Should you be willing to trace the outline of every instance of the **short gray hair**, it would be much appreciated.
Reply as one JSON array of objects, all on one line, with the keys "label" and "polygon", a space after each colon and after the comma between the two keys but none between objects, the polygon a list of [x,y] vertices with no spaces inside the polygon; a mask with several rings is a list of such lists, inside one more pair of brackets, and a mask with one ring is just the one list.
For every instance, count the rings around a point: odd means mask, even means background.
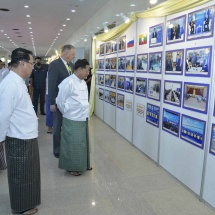
[{"label": "short gray hair", "polygon": [[72,45],[68,44],[66,46],[65,44],[62,48],[62,52],[66,51],[67,50],[75,49],[76,48]]}]

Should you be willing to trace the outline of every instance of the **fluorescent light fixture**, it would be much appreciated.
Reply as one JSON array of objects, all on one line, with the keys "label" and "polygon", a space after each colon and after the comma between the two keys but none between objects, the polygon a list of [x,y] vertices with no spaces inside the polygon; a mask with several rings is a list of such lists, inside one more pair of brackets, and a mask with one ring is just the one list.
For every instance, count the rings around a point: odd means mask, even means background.
[{"label": "fluorescent light fixture", "polygon": [[73,10],[75,9],[71,10],[72,13],[73,11],[73,13],[77,11]]},{"label": "fluorescent light fixture", "polygon": [[87,38],[84,38],[84,42],[87,42]]},{"label": "fluorescent light fixture", "polygon": [[134,4],[129,5],[132,7],[137,6]]},{"label": "fluorescent light fixture", "polygon": [[27,5],[23,6],[26,8],[29,8],[29,6]]},{"label": "fluorescent light fixture", "polygon": [[125,23],[129,23],[130,19],[122,13],[120,13],[121,18],[123,19]]},{"label": "fluorescent light fixture", "polygon": [[71,18],[67,18],[68,22],[70,19]]},{"label": "fluorescent light fixture", "polygon": [[26,17],[30,17],[30,15],[26,15]]},{"label": "fluorescent light fixture", "polygon": [[150,0],[150,4],[156,4],[157,2],[157,0]]}]

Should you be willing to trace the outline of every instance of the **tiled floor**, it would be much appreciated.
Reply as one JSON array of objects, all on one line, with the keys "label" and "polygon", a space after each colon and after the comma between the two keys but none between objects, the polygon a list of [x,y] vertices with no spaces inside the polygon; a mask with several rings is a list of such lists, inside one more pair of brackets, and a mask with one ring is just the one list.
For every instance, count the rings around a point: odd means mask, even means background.
[{"label": "tiled floor", "polygon": [[[90,119],[91,161],[93,170],[85,173],[78,177],[72,176],[58,168],[58,160],[52,155],[52,135],[46,133],[45,120],[45,116],[39,116],[39,137],[41,170],[42,192],[42,203],[39,207],[38,215],[211,215],[215,213],[211,208],[201,202],[190,192],[168,174],[126,141],[119,135],[95,116]],[[11,214],[8,191],[7,179],[7,175],[6,171],[0,171],[0,215],[7,215]]]}]

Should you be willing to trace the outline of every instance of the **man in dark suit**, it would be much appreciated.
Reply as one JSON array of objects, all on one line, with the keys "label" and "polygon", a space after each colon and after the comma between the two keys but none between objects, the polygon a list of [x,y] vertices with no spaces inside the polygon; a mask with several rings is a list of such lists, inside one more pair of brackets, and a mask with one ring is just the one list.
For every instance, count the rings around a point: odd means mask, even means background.
[{"label": "man in dark suit", "polygon": [[58,94],[58,85],[66,78],[72,73],[73,67],[74,66],[71,62],[75,57],[75,47],[71,45],[64,45],[62,48],[62,56],[57,59],[51,62],[49,66],[48,75],[48,87],[49,103],[51,112],[53,112],[53,150],[54,156],[58,158],[59,157],[60,149],[61,130],[62,124],[62,115],[60,111],[58,109],[56,105],[56,101],[55,100]]},{"label": "man in dark suit", "polygon": [[155,27],[154,30],[154,31],[152,35],[152,38],[157,38],[157,32]]}]

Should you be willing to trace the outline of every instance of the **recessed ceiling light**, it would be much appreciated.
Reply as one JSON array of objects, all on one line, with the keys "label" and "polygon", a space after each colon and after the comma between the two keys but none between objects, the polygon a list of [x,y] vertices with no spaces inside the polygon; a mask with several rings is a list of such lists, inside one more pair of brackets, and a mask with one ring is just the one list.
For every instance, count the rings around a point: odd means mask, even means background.
[{"label": "recessed ceiling light", "polygon": [[71,18],[67,18],[68,22],[70,19]]},{"label": "recessed ceiling light", "polygon": [[118,14],[116,14],[116,16],[121,16]]},{"label": "recessed ceiling light", "polygon": [[129,5],[132,7],[137,6],[134,4]]},{"label": "recessed ceiling light", "polygon": [[4,32],[4,30],[1,30],[1,32]]},{"label": "recessed ceiling light", "polygon": [[60,31],[63,31],[63,29],[60,29]]},{"label": "recessed ceiling light", "polygon": [[96,27],[99,29],[100,29],[100,27]]},{"label": "recessed ceiling light", "polygon": [[23,6],[26,8],[29,8],[29,6],[27,5]]},{"label": "recessed ceiling light", "polygon": [[30,17],[30,15],[26,15],[26,17]]},{"label": "recessed ceiling light", "polygon": [[29,32],[32,34],[34,32]]},{"label": "recessed ceiling light", "polygon": [[63,27],[67,26],[65,25],[67,24],[63,24]]},{"label": "recessed ceiling light", "polygon": [[30,36],[33,37],[33,35]]},{"label": "recessed ceiling light", "polygon": [[57,34],[60,35],[60,33]]},{"label": "recessed ceiling light", "polygon": [[73,13],[77,11],[73,10],[75,9],[71,10],[72,13],[73,11]]},{"label": "recessed ceiling light", "polygon": [[29,27],[30,31],[32,28],[33,27]]},{"label": "recessed ceiling light", "polygon": [[11,37],[6,37],[9,38]]},{"label": "recessed ceiling light", "polygon": [[8,34],[3,34],[6,36]]},{"label": "recessed ceiling light", "polygon": [[28,22],[28,24],[31,24],[31,22]]},{"label": "recessed ceiling light", "polygon": [[150,0],[150,4],[156,4],[157,2],[157,0]]}]

